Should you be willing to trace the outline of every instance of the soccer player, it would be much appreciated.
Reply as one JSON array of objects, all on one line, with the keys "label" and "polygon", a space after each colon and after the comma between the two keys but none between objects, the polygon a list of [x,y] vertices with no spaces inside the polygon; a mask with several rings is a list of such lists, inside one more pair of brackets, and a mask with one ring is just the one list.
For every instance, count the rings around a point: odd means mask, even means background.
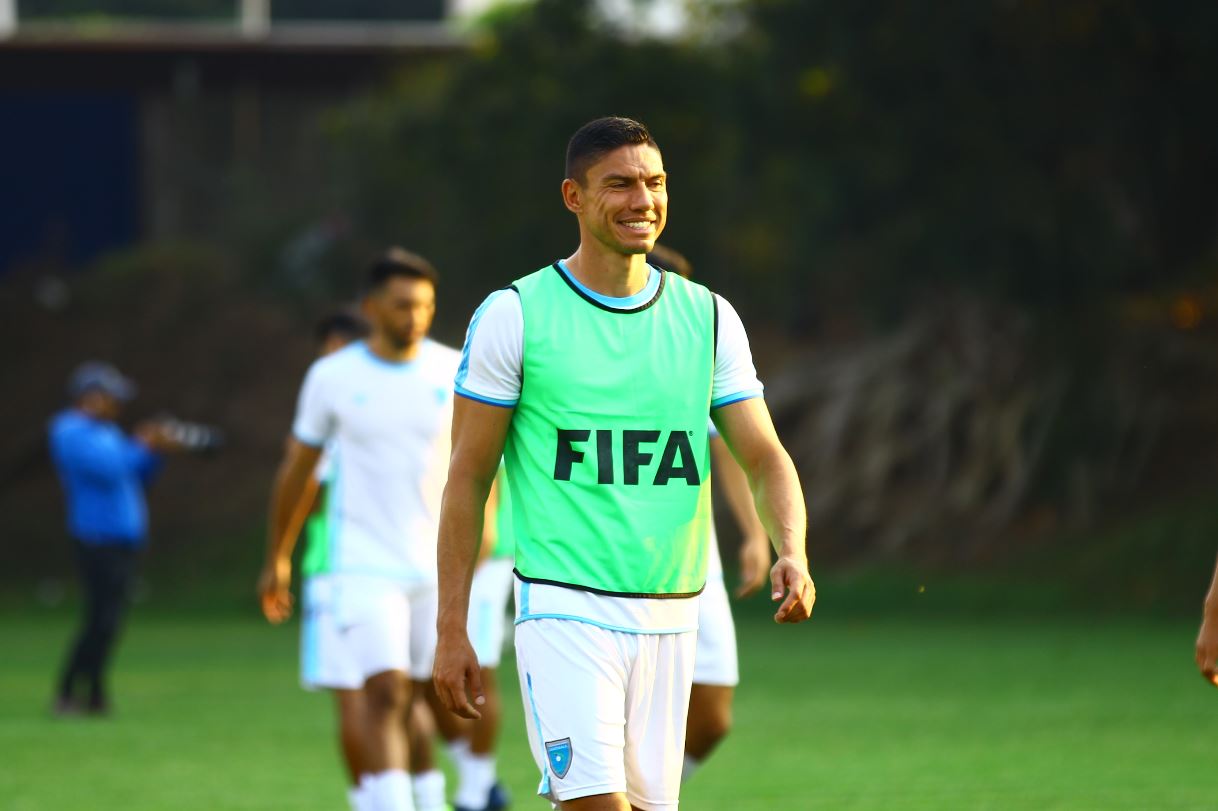
[{"label": "soccer player", "polygon": [[602,118],[583,126],[569,142],[562,200],[578,221],[581,243],[572,255],[490,295],[471,319],[455,390],[453,449],[441,518],[439,646],[434,670],[437,689],[450,710],[475,718],[484,702],[477,659],[466,632],[469,591],[485,500],[503,455],[513,503],[516,551],[516,652],[531,749],[543,776],[538,791],[569,811],[653,811],[677,808],[699,603],[707,571],[708,471],[708,412],[748,476],[759,514],[780,555],[770,574],[779,623],[801,622],[810,616],[815,594],[805,554],[806,517],[796,471],[774,431],[739,318],[727,302],[699,285],[649,267],[644,259],[666,224],[666,176],[659,148],[644,125],[626,118]]},{"label": "soccer player", "polygon": [[[290,561],[296,538],[303,526],[307,546],[301,564],[303,578],[302,593],[305,606],[301,650],[301,682],[308,690],[329,687],[334,696],[338,721],[340,747],[349,776],[352,805],[357,808],[361,780],[367,771],[362,756],[364,717],[363,694],[359,688],[361,680],[352,668],[322,676],[317,671],[321,664],[317,658],[317,622],[320,612],[314,604],[332,589],[326,569],[329,538],[329,510],[326,484],[334,468],[332,454],[324,451],[306,486],[301,501],[283,535],[284,546],[277,552]],[[338,311],[319,321],[315,329],[319,360],[366,336],[367,325],[352,312]],[[259,579],[260,602],[264,615],[272,624],[281,624],[291,615],[292,601],[286,584],[276,577],[277,560],[268,562]],[[347,659],[330,662],[338,669],[351,661]]]},{"label": "soccer player", "polygon": [[1218,566],[1217,566],[1204,603],[1203,620],[1196,643],[1196,661],[1204,677],[1218,687]]},{"label": "soccer player", "polygon": [[[731,725],[734,690],[739,680],[736,638],[713,519],[709,524],[707,581],[700,602],[693,682],[689,705],[682,781],[688,780],[728,733]],[[713,473],[742,534],[739,552],[740,582],[735,592],[738,599],[753,594],[764,584],[771,559],[769,540],[754,508],[747,479],[713,424],[708,426]],[[648,264],[690,278],[693,267],[681,253],[658,243],[647,256]]]},{"label": "soccer player", "polygon": [[105,677],[125,614],[139,552],[146,545],[148,524],[144,488],[161,468],[161,451],[183,449],[161,423],[149,422],[137,426],[133,437],[126,435],[116,422],[125,403],[135,395],[135,385],[110,364],[90,362],[80,365],[72,374],[67,387],[73,405],[57,414],[49,424],[50,453],[67,496],[68,525],[84,589],[83,620],[59,680],[54,712],[58,715],[106,715],[111,708]]},{"label": "soccer player", "polygon": [[371,266],[362,308],[371,328],[370,337],[315,362],[305,378],[285,455],[276,476],[270,508],[267,572],[263,579],[264,601],[282,601],[290,583],[291,561],[287,553],[290,523],[325,445],[333,447],[333,468],[330,474],[328,543],[319,569],[329,574],[323,584],[313,583],[308,598],[313,639],[306,642],[314,685],[362,691],[365,719],[362,750],[366,775],[352,801],[375,811],[443,808],[443,773],[407,774],[408,746],[405,730],[412,689],[429,675],[435,651],[437,517],[448,457],[452,382],[460,354],[426,338],[435,310],[436,271],[424,258],[395,247]]}]

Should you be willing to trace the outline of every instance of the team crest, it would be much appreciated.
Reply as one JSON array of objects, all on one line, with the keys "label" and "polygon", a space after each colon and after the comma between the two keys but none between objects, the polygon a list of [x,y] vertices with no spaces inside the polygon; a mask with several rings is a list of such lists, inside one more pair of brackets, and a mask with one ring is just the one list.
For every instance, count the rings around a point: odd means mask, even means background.
[{"label": "team crest", "polygon": [[550,768],[555,777],[560,779],[565,777],[569,771],[573,755],[573,750],[570,737],[558,740],[546,742],[545,747]]}]

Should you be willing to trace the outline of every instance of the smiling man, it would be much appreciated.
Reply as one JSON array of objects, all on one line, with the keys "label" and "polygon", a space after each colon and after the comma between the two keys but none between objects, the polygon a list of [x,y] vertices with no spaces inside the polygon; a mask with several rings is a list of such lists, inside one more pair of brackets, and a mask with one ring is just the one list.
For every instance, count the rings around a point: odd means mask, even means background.
[{"label": "smiling man", "polygon": [[659,148],[644,125],[626,118],[602,118],[581,127],[569,142],[562,201],[578,220],[581,244],[573,254],[489,296],[472,318],[456,383],[453,449],[439,527],[440,607],[435,682],[443,702],[458,714],[476,718],[482,697],[478,664],[466,632],[470,580],[487,496],[502,454],[513,499],[516,549],[517,659],[532,751],[542,773],[539,794],[575,811],[677,808],[700,594],[706,580],[709,509],[708,412],[747,474],[759,515],[780,556],[770,574],[780,623],[807,620],[815,597],[805,555],[806,517],[796,471],[774,433],[740,319],[726,301],[699,285],[647,265],[645,258],[666,224],[667,180]]}]

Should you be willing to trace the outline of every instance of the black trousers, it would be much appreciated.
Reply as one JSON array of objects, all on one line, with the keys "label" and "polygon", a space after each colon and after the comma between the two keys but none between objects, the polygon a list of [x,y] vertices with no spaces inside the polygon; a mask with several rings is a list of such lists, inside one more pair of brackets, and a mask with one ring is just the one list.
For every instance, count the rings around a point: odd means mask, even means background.
[{"label": "black trousers", "polygon": [[125,616],[135,572],[138,550],[132,546],[115,544],[94,545],[73,541],[83,588],[83,612],[81,628],[70,650],[59,684],[59,699],[70,702],[82,698],[80,691],[85,690],[84,698],[91,709],[104,709],[108,702],[105,673]]}]

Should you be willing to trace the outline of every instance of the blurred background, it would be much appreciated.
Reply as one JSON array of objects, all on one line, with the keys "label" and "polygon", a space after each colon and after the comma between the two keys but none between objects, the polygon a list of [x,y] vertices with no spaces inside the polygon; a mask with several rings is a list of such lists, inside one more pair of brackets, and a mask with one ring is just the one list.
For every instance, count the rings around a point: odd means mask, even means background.
[{"label": "blurred background", "polygon": [[[130,418],[166,413],[222,427],[230,441],[219,455],[175,459],[149,494],[154,538],[144,565],[144,601],[252,617],[270,480],[310,357],[312,321],[354,296],[362,269],[387,244],[401,244],[432,259],[442,274],[435,337],[458,346],[473,309],[489,291],[571,252],[578,235],[558,196],[566,138],[589,118],[620,113],[646,122],[660,143],[670,177],[670,220],[662,241],[689,256],[697,279],[726,296],[742,314],[778,427],[799,468],[809,497],[811,558],[826,617],[1022,617],[1049,634],[1063,622],[1165,622],[1187,668],[1189,636],[1218,548],[1218,57],[1218,5],[1204,0],[978,0],[974,2],[767,0],[0,0],[0,378],[6,427],[0,446],[0,511],[4,524],[0,601],[12,616],[67,615],[74,593],[60,491],[46,452],[45,420],[64,403],[65,376],[87,357],[112,361],[141,384]],[[729,569],[734,528],[721,527]]]},{"label": "blurred background", "polygon": [[458,346],[473,308],[490,291],[571,251],[577,234],[557,195],[566,138],[583,122],[606,112],[634,116],[653,128],[671,174],[671,219],[662,241],[690,256],[698,278],[734,303],[749,328],[771,408],[809,489],[813,562],[829,571],[877,568],[1030,575],[1067,584],[1076,598],[1129,608],[1194,607],[1218,540],[1218,352],[1218,111],[1212,103],[1218,6],[1204,2],[1157,5],[1106,1],[833,4],[820,2],[488,2],[275,0],[3,0],[0,4],[1,153],[0,312],[7,430],[0,451],[0,505],[12,551],[0,579],[18,595],[64,570],[59,493],[45,450],[44,421],[61,403],[66,373],[88,356],[113,361],[142,384],[132,417],[164,411],[223,426],[232,440],[222,458],[181,462],[152,492],[151,574],[246,575],[257,556],[268,483],[309,357],[312,319],[354,295],[360,272],[381,247],[399,242],[433,259],[443,274],[436,337]]}]

